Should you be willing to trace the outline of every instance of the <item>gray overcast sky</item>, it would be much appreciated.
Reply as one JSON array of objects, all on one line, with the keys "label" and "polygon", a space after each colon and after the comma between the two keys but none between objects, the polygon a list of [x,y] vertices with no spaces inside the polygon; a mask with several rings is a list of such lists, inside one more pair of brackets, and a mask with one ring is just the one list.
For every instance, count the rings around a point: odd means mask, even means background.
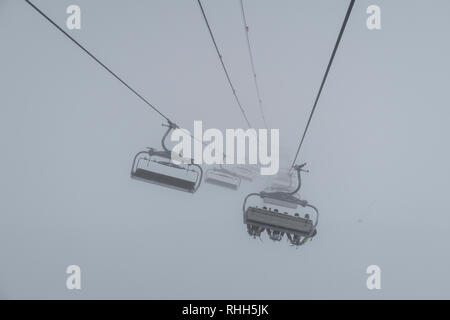
[{"label": "gray overcast sky", "polygon": [[[242,222],[242,197],[261,188],[264,184],[245,184],[237,193],[204,184],[197,194],[190,195],[131,180],[129,174],[133,154],[147,146],[158,146],[162,132],[161,119],[62,35],[23,1],[0,0],[0,144],[2,152],[0,171],[0,298],[290,298],[449,298],[449,260],[450,224],[448,193],[450,186],[448,139],[450,135],[448,99],[450,45],[448,41],[450,1],[444,0],[357,1],[300,157],[309,164],[310,173],[305,176],[302,196],[321,209],[321,218],[316,239],[297,250],[287,244],[250,239]],[[77,3],[82,9],[82,29],[69,32],[183,127],[191,128],[194,120],[203,120],[205,128],[237,128],[245,125],[231,95],[195,1],[39,0],[33,1],[60,25],[65,26],[66,6]],[[291,162],[349,1],[245,0],[255,55],[255,61],[268,121],[272,128],[280,128],[283,162]],[[262,127],[253,86],[238,1],[204,0],[204,5],[225,60],[252,123]],[[65,289],[65,268],[72,263],[82,266],[82,291],[75,292]],[[369,31],[366,27],[366,7],[377,3],[382,9],[382,31]],[[381,291],[366,290],[366,266],[377,263],[382,269]]]}]

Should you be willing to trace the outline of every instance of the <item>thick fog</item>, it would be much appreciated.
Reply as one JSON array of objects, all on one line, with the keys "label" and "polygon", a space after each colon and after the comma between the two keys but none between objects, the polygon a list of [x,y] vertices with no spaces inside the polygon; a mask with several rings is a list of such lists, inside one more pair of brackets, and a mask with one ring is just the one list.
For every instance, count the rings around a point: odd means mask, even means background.
[{"label": "thick fog", "polygon": [[[160,147],[162,119],[23,1],[0,0],[0,298],[200,298],[204,299],[417,298],[449,298],[450,174],[448,86],[450,82],[449,1],[374,0],[356,2],[297,163],[307,162],[310,173],[305,174],[301,195],[322,211],[316,238],[298,249],[285,242],[251,239],[242,221],[242,201],[246,195],[266,187],[265,178],[254,183],[244,182],[237,192],[204,183],[196,194],[189,194],[130,179],[131,162],[137,152],[149,146]],[[67,5],[76,4],[82,8],[82,28],[68,32],[180,126],[192,130],[194,120],[202,120],[205,128],[245,128],[245,124],[226,81],[196,1],[33,0],[47,14],[65,29]],[[244,1],[264,108],[270,128],[280,128],[281,160],[287,166],[292,161],[348,5],[348,1],[248,0]],[[205,10],[240,99],[254,128],[263,127],[252,79],[239,1],[203,0]],[[66,289],[66,267],[79,264],[82,271],[82,290]],[[366,28],[367,6],[374,4],[381,7],[382,29],[371,31]],[[368,290],[366,269],[370,264],[381,267],[381,290]]]}]

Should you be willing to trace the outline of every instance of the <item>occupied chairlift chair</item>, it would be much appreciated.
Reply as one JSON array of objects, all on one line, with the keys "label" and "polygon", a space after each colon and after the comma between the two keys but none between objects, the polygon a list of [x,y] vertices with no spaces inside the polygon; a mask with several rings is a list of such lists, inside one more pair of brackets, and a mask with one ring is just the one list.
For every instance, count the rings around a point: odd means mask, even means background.
[{"label": "occupied chairlift chair", "polygon": [[[265,229],[269,237],[274,241],[280,241],[285,234],[292,245],[298,246],[304,244],[308,240],[313,238],[317,233],[316,229],[319,218],[319,213],[316,207],[303,200],[296,196],[301,186],[301,172],[306,164],[301,165],[296,165],[294,169],[297,173],[298,183],[297,187],[291,192],[281,191],[269,192],[263,191],[259,193],[251,193],[245,198],[243,206],[244,224],[246,224],[249,235],[255,237],[260,236]],[[275,208],[274,209],[264,206],[260,208],[256,206],[247,206],[247,200],[254,196],[259,196],[263,201],[268,199],[276,201],[275,204],[286,209],[297,209],[299,205],[304,208],[308,207],[314,210],[315,214],[314,222],[308,213],[302,217],[296,212],[292,213],[282,212]]]},{"label": "occupied chairlift chair", "polygon": [[161,152],[153,148],[137,153],[134,158],[130,176],[135,179],[163,186],[186,192],[195,193],[201,184],[203,173],[201,166],[194,164],[192,159],[182,159],[181,164],[176,164],[172,162],[172,152],[165,146],[165,140],[171,131],[179,127],[170,121],[167,125],[162,124],[168,128],[161,141],[162,147]]}]

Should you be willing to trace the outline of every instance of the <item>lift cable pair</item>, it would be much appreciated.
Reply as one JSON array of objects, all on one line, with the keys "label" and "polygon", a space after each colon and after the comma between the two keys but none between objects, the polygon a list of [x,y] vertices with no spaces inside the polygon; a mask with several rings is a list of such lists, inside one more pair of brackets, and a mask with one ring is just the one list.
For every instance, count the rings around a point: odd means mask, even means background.
[{"label": "lift cable pair", "polygon": [[258,82],[255,65],[254,60],[253,52],[250,40],[249,31],[249,26],[247,22],[244,6],[243,0],[240,0],[241,14],[245,32],[247,45],[252,73],[253,80],[259,107],[261,116],[262,117],[265,128],[268,129],[268,126],[263,107],[263,100],[262,100]]},{"label": "lift cable pair", "polygon": [[[252,181],[253,177],[255,174],[251,167],[247,166],[239,166],[231,168],[220,165],[212,169],[207,170],[205,177],[206,182],[236,190],[239,188],[242,179]],[[246,123],[249,128],[252,127],[250,123],[234,86],[229,72],[225,64],[222,54],[220,50],[203,6],[201,0],[197,0],[201,13],[216,52],[228,83],[234,96],[235,100]],[[268,128],[267,123],[262,106],[262,101],[256,75],[253,54],[248,33],[249,29],[246,19],[243,2],[241,0],[241,9],[242,17],[246,34],[247,46],[249,54],[251,67],[261,115],[266,129]]]},{"label": "lift cable pair", "polygon": [[[353,7],[356,0],[351,0],[330,59],[323,78],[311,112],[304,131],[292,165],[292,169],[297,172],[297,187],[292,191],[282,191],[251,193],[244,199],[243,208],[244,222],[247,226],[247,230],[250,236],[259,237],[265,229],[270,238],[274,241],[280,241],[285,234],[292,245],[297,246],[303,245],[317,234],[316,228],[318,223],[319,215],[318,209],[314,206],[303,200],[297,195],[301,187],[301,172],[308,172],[302,168],[307,164],[297,165],[296,162],[305,137],[328,75]],[[280,212],[278,208],[291,209],[296,210],[298,206],[311,208],[315,213],[315,220],[311,219],[309,214],[305,214],[302,218],[296,211],[293,216],[287,212]],[[261,209],[257,206],[247,206],[248,199],[255,196],[261,198],[265,204],[275,205],[277,208],[271,208],[264,205]]]},{"label": "lift cable pair", "polygon": [[223,57],[219,49],[211,28],[209,22],[202,4],[200,0],[197,0],[200,9],[204,20],[208,30],[210,36],[219,59],[223,70],[233,94],[236,102],[245,121],[248,127],[250,128],[252,127],[249,120],[248,119],[244,109],[238,96],[234,85],[233,84],[231,80],[231,78],[227,68],[224,62]]}]

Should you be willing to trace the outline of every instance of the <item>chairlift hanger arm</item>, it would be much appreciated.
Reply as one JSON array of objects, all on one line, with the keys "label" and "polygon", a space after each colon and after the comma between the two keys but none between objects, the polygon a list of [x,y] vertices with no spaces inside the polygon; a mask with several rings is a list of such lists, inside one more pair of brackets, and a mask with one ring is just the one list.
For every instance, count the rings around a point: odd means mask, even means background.
[{"label": "chairlift hanger arm", "polygon": [[289,201],[290,200],[302,206],[305,206],[307,202],[304,200],[297,199],[294,195],[298,193],[302,185],[301,174],[301,172],[308,172],[308,170],[303,169],[306,165],[306,163],[302,163],[304,164],[294,166],[294,169],[297,173],[297,186],[293,191],[285,192],[281,191],[275,192],[261,192],[260,195],[264,197],[275,198],[284,198],[284,199]]},{"label": "chairlift hanger arm", "polygon": [[170,152],[170,151],[167,147],[165,143],[165,139],[166,140],[168,136],[171,131],[178,128],[178,126],[170,121],[168,121],[168,124],[163,124],[161,125],[167,127],[167,129],[161,140],[161,143],[162,147],[165,152]]}]

